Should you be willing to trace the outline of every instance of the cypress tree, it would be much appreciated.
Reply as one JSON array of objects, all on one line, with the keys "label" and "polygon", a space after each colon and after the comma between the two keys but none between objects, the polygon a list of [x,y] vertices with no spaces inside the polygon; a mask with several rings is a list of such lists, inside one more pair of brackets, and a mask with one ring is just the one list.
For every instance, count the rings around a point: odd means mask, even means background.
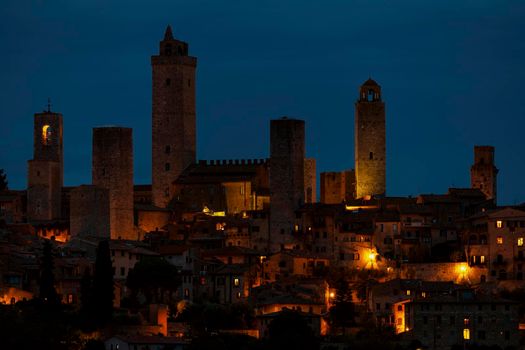
[{"label": "cypress tree", "polygon": [[41,264],[40,287],[39,296],[42,301],[47,304],[52,305],[59,303],[59,299],[57,293],[55,289],[54,268],[54,263],[53,259],[52,246],[50,240],[44,240],[43,253]]},{"label": "cypress tree", "polygon": [[98,322],[102,325],[111,320],[113,311],[113,301],[114,297],[113,282],[113,271],[108,240],[100,241],[97,249],[97,253],[95,265],[95,270],[93,282],[93,306],[94,314]]},{"label": "cypress tree", "polygon": [[0,169],[0,191],[9,189],[8,188],[8,185],[7,176],[4,171],[4,169]]}]

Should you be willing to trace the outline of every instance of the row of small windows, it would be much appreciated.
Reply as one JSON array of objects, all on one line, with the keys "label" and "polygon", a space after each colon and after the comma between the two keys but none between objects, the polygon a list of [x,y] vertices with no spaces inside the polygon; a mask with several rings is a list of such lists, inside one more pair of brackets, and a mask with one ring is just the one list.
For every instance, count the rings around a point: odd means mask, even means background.
[{"label": "row of small windows", "polygon": [[[518,237],[517,240],[517,246],[519,247],[523,247],[524,245],[524,238],[522,237]],[[502,245],[504,242],[504,238],[501,236],[499,236],[496,238],[496,242],[498,245]]]},{"label": "row of small windows", "polygon": [[506,221],[498,220],[496,222],[496,228],[502,228],[506,226],[506,227],[511,228],[515,228],[519,227],[524,228],[525,226],[525,221],[523,220],[510,220]]}]

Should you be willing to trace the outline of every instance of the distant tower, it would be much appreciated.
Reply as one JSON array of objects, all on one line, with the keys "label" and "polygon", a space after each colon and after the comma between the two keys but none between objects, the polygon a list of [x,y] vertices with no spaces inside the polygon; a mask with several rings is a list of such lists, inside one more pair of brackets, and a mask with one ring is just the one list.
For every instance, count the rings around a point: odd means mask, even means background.
[{"label": "distant tower", "polygon": [[492,199],[496,204],[497,198],[497,178],[498,170],[495,166],[494,157],[495,150],[493,146],[474,146],[474,163],[471,168],[471,187],[479,189],[486,195],[487,199]]},{"label": "distant tower", "polygon": [[172,196],[171,184],[182,172],[186,167],[195,162],[196,158],[196,124],[195,101],[195,74],[197,59],[188,55],[188,44],[173,38],[171,27],[168,26],[163,39],[160,43],[160,54],[151,57],[152,73],[152,200],[154,205],[165,208]]},{"label": "distant tower", "polygon": [[93,185],[109,190],[109,212],[110,234],[111,239],[135,239],[138,237],[134,234],[133,219],[133,158],[132,129],[121,127],[98,127],[93,129],[92,180]]},{"label": "distant tower", "polygon": [[282,247],[287,248],[289,244],[293,242],[292,233],[296,210],[305,203],[305,181],[304,177],[305,159],[305,122],[301,120],[291,119],[284,117],[276,120],[271,120],[270,127],[270,236],[271,249],[275,251]]},{"label": "distant tower", "polygon": [[27,216],[29,221],[52,220],[57,219],[61,217],[61,193],[63,185],[63,135],[62,114],[51,112],[49,105],[48,110],[34,115],[34,152],[33,159],[28,162]]},{"label": "distant tower", "polygon": [[307,158],[304,160],[305,182],[305,203],[317,203],[317,196],[316,198],[317,190],[316,185],[317,181],[316,174],[316,159],[312,158]]},{"label": "distant tower", "polygon": [[373,79],[368,79],[360,88],[360,93],[359,98],[355,105],[355,155],[356,187],[356,198],[362,198],[368,196],[384,196],[386,193],[386,144],[385,121],[385,105],[381,98],[381,88]]}]

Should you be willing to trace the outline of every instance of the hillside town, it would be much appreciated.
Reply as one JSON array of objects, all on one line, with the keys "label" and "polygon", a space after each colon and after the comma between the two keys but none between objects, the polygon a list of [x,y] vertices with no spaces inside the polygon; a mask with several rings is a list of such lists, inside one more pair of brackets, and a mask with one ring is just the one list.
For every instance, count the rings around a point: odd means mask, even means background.
[{"label": "hillside town", "polygon": [[92,132],[92,182],[64,187],[63,135],[69,131],[63,127],[63,115],[49,108],[34,115],[33,158],[28,160],[27,189],[9,190],[9,174],[2,172],[0,198],[0,320],[7,349],[15,348],[96,349],[338,349],[522,349],[525,343],[525,205],[498,206],[496,152],[492,145],[473,145],[472,163],[463,167],[471,176],[470,188],[444,188],[441,193],[423,193],[403,198],[387,195],[386,109],[380,84],[370,77],[355,89],[354,164],[342,159],[348,170],[317,172],[316,160],[306,155],[307,124],[300,119],[280,115],[269,121],[270,133],[253,138],[269,138],[270,148],[266,159],[197,159],[196,88],[197,57],[191,57],[188,43],[175,38],[169,25],[152,60],[152,184],[134,184],[133,134],[145,132],[121,126],[93,127]]}]

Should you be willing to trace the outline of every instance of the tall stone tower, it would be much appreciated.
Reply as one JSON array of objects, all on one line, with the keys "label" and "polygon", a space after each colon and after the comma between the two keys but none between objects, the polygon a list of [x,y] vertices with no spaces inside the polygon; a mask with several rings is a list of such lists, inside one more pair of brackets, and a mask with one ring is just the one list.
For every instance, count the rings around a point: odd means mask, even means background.
[{"label": "tall stone tower", "polygon": [[171,185],[187,166],[195,162],[196,158],[196,123],[195,100],[195,74],[197,59],[188,55],[188,44],[184,42],[174,39],[170,25],[168,26],[163,39],[160,43],[160,51],[158,55],[151,57],[152,73],[152,198],[153,204],[159,207],[165,207],[173,195]]},{"label": "tall stone tower", "polygon": [[133,221],[133,158],[132,129],[121,127],[98,127],[93,129],[92,179],[93,185],[108,190],[109,194],[109,213],[110,235],[111,239],[135,239],[138,237],[134,234]]},{"label": "tall stone tower", "polygon": [[283,248],[287,248],[293,241],[292,233],[296,210],[305,202],[305,170],[305,122],[301,120],[291,119],[285,117],[275,120],[271,120],[270,127],[270,172],[269,176],[270,184],[270,247],[273,251]]},{"label": "tall stone tower", "polygon": [[34,152],[33,159],[28,162],[27,214],[29,221],[54,220],[61,217],[61,193],[63,185],[63,135],[62,114],[51,112],[50,107],[48,110],[42,113],[38,113],[34,115]]},{"label": "tall stone tower", "polygon": [[474,163],[471,168],[471,187],[479,189],[486,195],[487,199],[492,199],[496,204],[497,198],[497,175],[499,170],[496,168],[494,159],[495,150],[493,146],[474,146]]},{"label": "tall stone tower", "polygon": [[386,193],[386,143],[385,120],[385,105],[381,98],[381,88],[373,79],[368,79],[360,88],[359,97],[355,105],[355,161],[356,183],[356,197],[361,198],[369,196],[384,196]]}]

